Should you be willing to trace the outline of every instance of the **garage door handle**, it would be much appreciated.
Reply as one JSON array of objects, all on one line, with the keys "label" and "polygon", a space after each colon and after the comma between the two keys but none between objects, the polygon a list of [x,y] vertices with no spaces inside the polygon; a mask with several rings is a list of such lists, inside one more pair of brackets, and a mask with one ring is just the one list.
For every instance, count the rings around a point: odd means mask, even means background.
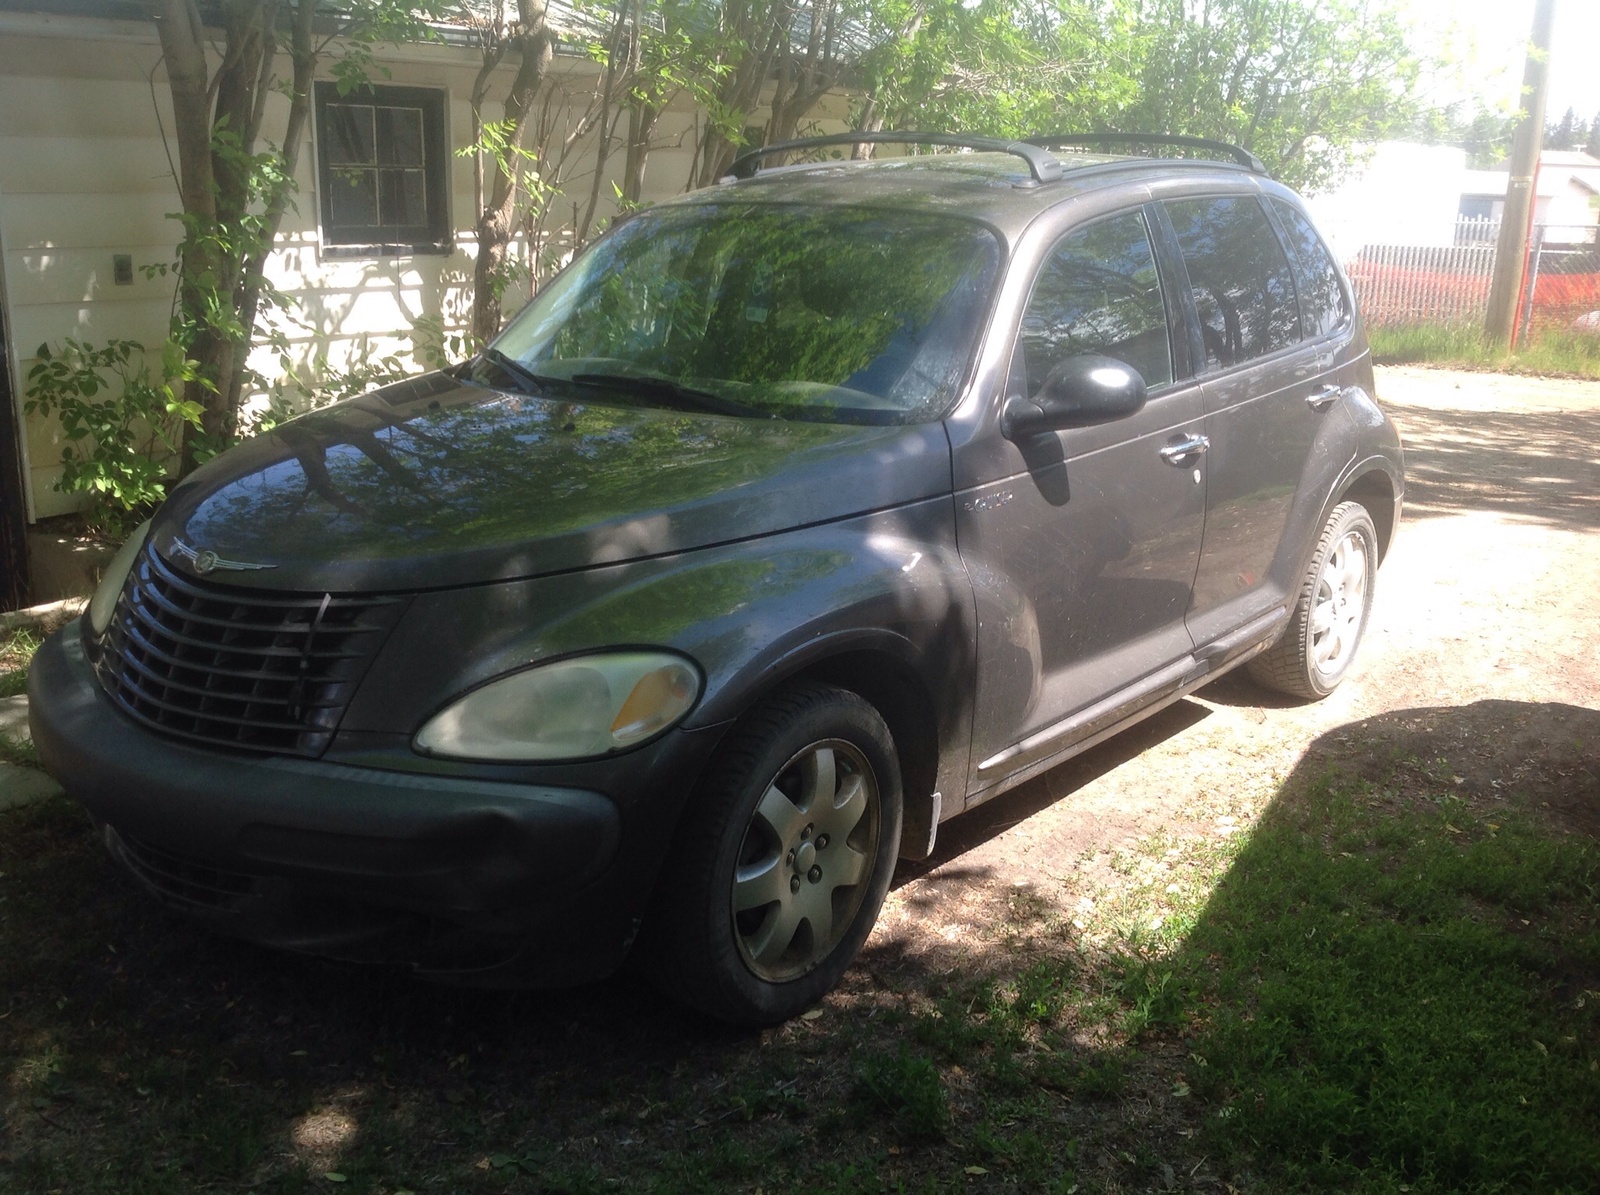
[{"label": "garage door handle", "polygon": [[1343,393],[1343,387],[1336,384],[1325,384],[1310,392],[1305,399],[1307,405],[1315,411],[1323,411],[1332,405]]},{"label": "garage door handle", "polygon": [[1204,453],[1209,447],[1209,438],[1203,435],[1193,434],[1179,441],[1170,444],[1160,450],[1160,455],[1167,463],[1176,467],[1187,467],[1191,458]]}]

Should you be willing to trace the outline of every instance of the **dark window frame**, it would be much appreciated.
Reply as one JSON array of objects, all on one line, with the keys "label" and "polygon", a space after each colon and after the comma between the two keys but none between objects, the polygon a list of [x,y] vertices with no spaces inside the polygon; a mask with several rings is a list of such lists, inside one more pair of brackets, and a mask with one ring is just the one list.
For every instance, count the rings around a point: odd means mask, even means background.
[{"label": "dark window frame", "polygon": [[[450,211],[451,155],[445,109],[446,91],[440,88],[371,84],[341,95],[335,82],[316,82],[314,96],[317,174],[318,223],[322,256],[331,258],[354,259],[403,255],[450,254],[454,249]],[[421,111],[421,166],[399,165],[379,161],[375,139],[372,164],[360,166],[374,173],[374,192],[381,184],[376,176],[384,171],[419,170],[423,176],[424,220],[415,224],[382,223],[382,209],[375,224],[335,224],[333,187],[337,185],[341,164],[333,162],[334,142],[329,109],[341,106],[369,107],[375,109],[416,109]]]}]

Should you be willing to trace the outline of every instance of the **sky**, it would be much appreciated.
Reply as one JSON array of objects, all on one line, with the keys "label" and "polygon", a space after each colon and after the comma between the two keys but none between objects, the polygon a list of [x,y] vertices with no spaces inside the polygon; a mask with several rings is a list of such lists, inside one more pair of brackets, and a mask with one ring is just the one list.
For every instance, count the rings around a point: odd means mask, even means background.
[{"label": "sky", "polygon": [[[1466,82],[1458,79],[1453,86],[1483,91],[1487,98],[1510,103],[1519,93],[1526,47],[1533,20],[1534,0],[1410,0],[1410,8],[1419,24],[1444,38],[1453,23],[1455,27],[1448,40],[1463,61]],[[1600,113],[1600,0],[1556,0],[1555,23],[1549,67],[1548,121],[1557,122],[1570,105],[1585,123]]]}]

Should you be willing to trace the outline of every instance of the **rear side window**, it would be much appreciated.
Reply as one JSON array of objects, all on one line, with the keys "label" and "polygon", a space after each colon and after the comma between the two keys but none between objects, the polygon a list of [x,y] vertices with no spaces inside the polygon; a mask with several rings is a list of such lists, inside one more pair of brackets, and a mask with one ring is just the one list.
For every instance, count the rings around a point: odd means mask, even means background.
[{"label": "rear side window", "polygon": [[1245,195],[1167,201],[1165,205],[1183,254],[1201,324],[1207,369],[1226,368],[1276,351],[1299,341],[1301,333],[1293,277],[1279,240],[1256,200]]},{"label": "rear side window", "polygon": [[1067,235],[1053,247],[1037,278],[1021,325],[1017,353],[1013,363],[1013,387],[1029,397],[1038,392],[1053,369],[1070,357],[1082,354],[1099,354],[1115,358],[1137,369],[1150,389],[1169,384],[1173,376],[1164,302],[1148,231],[1142,213],[1132,212],[1101,220]]},{"label": "rear side window", "polygon": [[1277,199],[1270,199],[1285,231],[1289,252],[1295,266],[1302,312],[1308,336],[1317,337],[1331,333],[1343,324],[1348,311],[1346,297],[1335,266],[1326,248],[1308,219],[1292,205]]}]

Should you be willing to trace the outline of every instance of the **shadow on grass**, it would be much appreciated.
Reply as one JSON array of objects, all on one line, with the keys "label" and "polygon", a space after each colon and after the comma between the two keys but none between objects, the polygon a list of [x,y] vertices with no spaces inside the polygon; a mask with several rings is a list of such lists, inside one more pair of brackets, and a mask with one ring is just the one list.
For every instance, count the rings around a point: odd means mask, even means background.
[{"label": "shadow on grass", "polygon": [[1600,862],[1600,826],[1600,712],[1569,706],[1482,701],[1468,707],[1403,710],[1340,728],[1317,742],[1222,877],[1186,939],[1162,968],[1187,988],[1188,1083],[1209,1104],[1204,1136],[1219,1150],[1250,1157],[1293,1185],[1409,1185],[1412,1190],[1592,1190],[1600,1180]]},{"label": "shadow on grass", "polygon": [[[869,951],[819,1017],[758,1035],[712,1028],[665,1005],[635,976],[568,993],[480,993],[428,987],[394,972],[348,969],[211,938],[150,904],[113,870],[78,812],[64,801],[0,817],[0,1186],[9,1191],[163,1191],[253,1185],[260,1190],[876,1190],[1243,1188],[1590,1189],[1600,1182],[1600,859],[1595,844],[1600,713],[1573,707],[1483,703],[1394,713],[1342,727],[1318,739],[1249,835],[1224,850],[1200,839],[1151,854],[1152,867],[1195,862],[1214,876],[1155,933],[1144,900],[1179,901],[1134,884],[1085,929],[1041,898],[971,883],[967,896],[1005,905],[997,933],[975,945],[930,941],[915,954]],[[1131,740],[993,804],[971,845],[1136,751]],[[960,866],[961,840],[945,839],[947,871]]]}]

